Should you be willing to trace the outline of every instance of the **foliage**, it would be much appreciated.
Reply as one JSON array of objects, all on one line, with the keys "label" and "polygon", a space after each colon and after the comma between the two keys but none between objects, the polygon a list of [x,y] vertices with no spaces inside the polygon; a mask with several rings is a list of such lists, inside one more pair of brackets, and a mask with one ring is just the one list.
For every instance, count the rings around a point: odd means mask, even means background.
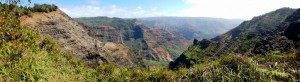
[{"label": "foliage", "polygon": [[[265,81],[299,81],[299,78],[284,68],[279,68],[275,69],[271,68],[265,68],[265,63],[261,63],[256,60],[256,57],[249,57],[236,54],[231,54],[229,55],[225,55],[212,61],[213,60],[206,60],[196,65],[192,68],[188,69],[184,68],[177,70],[170,71],[170,70],[163,69],[159,69],[154,71],[149,71],[143,70],[138,74],[141,74],[139,78],[143,78],[143,80],[137,80],[138,77],[130,77],[130,76],[127,78],[134,78],[136,82],[137,81],[184,81],[184,80],[191,81],[201,81],[199,82],[205,81],[203,82],[212,81]],[[279,61],[285,61],[288,59],[296,60],[292,57],[288,57],[275,61],[271,62],[274,63],[278,62],[278,64],[284,63]],[[126,73],[131,74],[135,74],[138,72],[129,72],[129,71]],[[299,67],[290,67],[294,69],[299,69]],[[168,74],[168,77],[163,76]],[[155,80],[153,80],[153,78],[158,78]],[[264,58],[268,58],[266,57],[261,57]],[[280,55],[284,55],[286,54],[282,54]],[[154,75],[156,76],[151,76]]]},{"label": "foliage", "polygon": [[231,81],[255,81],[253,82],[262,81],[296,81],[295,79],[296,77],[290,75],[287,71],[283,71],[280,69],[268,69],[260,67],[260,63],[259,65],[254,59],[250,57],[233,54],[231,55],[227,55],[223,56],[219,59],[212,62],[199,64],[200,65],[195,66],[196,70],[194,75],[196,76],[190,80],[199,81]]},{"label": "foliage", "polygon": [[15,11],[15,15],[20,17],[21,16],[25,15],[32,16],[30,15],[34,12],[44,12],[48,13],[56,10],[57,9],[59,8],[55,5],[53,3],[52,5],[46,4],[40,4],[42,5],[38,4],[34,4],[34,7],[29,7],[21,5],[18,7],[17,6],[12,4],[8,4],[4,3],[5,4],[0,3],[0,6],[4,8],[5,9],[9,9]]},{"label": "foliage", "polygon": [[[261,37],[266,36],[264,35],[272,33],[273,30],[278,29],[279,24],[284,21],[286,17],[290,15],[291,13],[295,11],[295,10],[287,8],[282,8],[275,11],[256,17],[249,21],[247,21],[243,23],[238,27],[232,30],[239,30],[237,33],[232,33],[232,40],[239,44],[239,48],[237,51],[237,52],[241,53],[250,52],[248,51],[252,49],[257,42],[261,40]],[[233,32],[235,31],[231,31]]]},{"label": "foliage", "polygon": [[228,32],[229,33],[223,34],[226,36],[232,36],[231,39],[235,39],[235,38],[244,36],[248,34],[253,34],[262,35],[267,34],[275,30],[276,29],[278,29],[278,26],[285,20],[287,16],[291,15],[295,10],[295,9],[286,8],[282,8],[277,10],[276,10],[260,16],[255,17],[252,19],[248,21],[243,22],[242,24]]},{"label": "foliage", "polygon": [[209,60],[213,57],[209,56],[214,53],[212,52],[216,49],[215,46],[209,46],[208,48],[204,49],[203,49],[199,46],[193,46],[189,47],[189,49],[183,53],[186,57],[187,55],[187,59],[190,60],[190,63],[195,64],[204,62],[205,60]]},{"label": "foliage", "polygon": [[46,12],[46,13],[54,11],[59,8],[55,5],[53,3],[52,5],[46,4],[34,4],[33,11],[36,12]]},{"label": "foliage", "polygon": [[[1,2],[14,5],[21,5],[23,1],[19,0],[0,0],[0,2]],[[25,2],[31,3],[31,0],[25,0]]]},{"label": "foliage", "polygon": [[172,44],[172,47],[168,47],[168,45],[164,44],[165,45],[161,46],[169,52],[169,55],[170,53],[172,57],[175,58],[179,57],[180,55],[181,53],[182,55],[182,51],[183,52],[187,49],[183,46],[185,45],[179,44],[181,42],[176,43],[178,42],[172,42],[173,46]]},{"label": "foliage", "polygon": [[[188,69],[186,68],[182,68],[178,70],[171,70],[160,68],[151,71],[143,69],[133,68],[135,69],[118,68],[113,65],[105,65],[97,69],[97,72],[98,78],[103,78],[99,81],[194,81],[207,82],[224,81],[228,82],[245,81],[263,82],[268,81],[299,81],[299,78],[295,76],[296,75],[283,68],[278,68],[276,69],[263,67],[265,63],[258,62],[257,57],[252,57],[244,56],[237,54],[230,54],[228,55],[224,55],[214,60],[206,60],[201,63],[197,64],[192,68]],[[284,63],[278,61],[283,61],[289,59],[296,60],[292,57],[287,57],[273,62],[271,63],[279,62],[279,64]],[[294,69],[298,69],[300,68],[290,67]],[[280,55],[286,55],[284,54],[277,54]],[[265,56],[260,58],[266,58]]]},{"label": "foliage", "polygon": [[219,46],[226,46],[227,48],[228,49],[223,49],[222,47],[220,51],[224,52],[228,51],[232,51],[238,53],[246,54],[250,52],[255,46],[255,44],[261,40],[265,37],[269,35],[272,35],[277,32],[282,31],[283,28],[279,28],[279,25],[290,15],[296,10],[294,9],[287,8],[283,8],[279,9],[263,15],[255,17],[253,19],[244,22],[235,28],[224,34],[212,39],[222,44]]},{"label": "foliage", "polygon": [[156,67],[168,68],[167,67],[169,63],[169,62],[164,61],[160,61],[150,60],[144,59],[143,61],[147,64],[145,65]]},{"label": "foliage", "polygon": [[261,39],[259,36],[255,35],[251,35],[248,33],[244,34],[242,34],[238,39],[237,37],[236,43],[239,43],[239,49],[237,51],[240,53],[245,53],[250,51],[252,47],[253,48],[254,47],[256,43],[260,41]]}]

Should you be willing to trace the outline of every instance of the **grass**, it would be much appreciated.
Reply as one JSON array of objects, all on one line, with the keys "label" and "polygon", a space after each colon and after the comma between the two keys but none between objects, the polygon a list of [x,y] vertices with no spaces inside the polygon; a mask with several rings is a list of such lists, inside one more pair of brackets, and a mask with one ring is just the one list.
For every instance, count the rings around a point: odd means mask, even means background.
[{"label": "grass", "polygon": [[156,67],[168,68],[167,67],[169,63],[168,61],[159,61],[151,60],[143,59],[143,61],[147,64],[145,65]]},{"label": "grass", "polygon": [[203,82],[210,81],[230,81],[228,82],[237,81],[255,81],[253,82],[259,81],[299,81],[299,79],[297,80],[295,79],[298,78],[292,75],[287,71],[281,68],[277,69],[270,69],[261,67],[261,64],[258,64],[256,60],[255,60],[251,57],[244,56],[234,54],[236,55],[226,55],[214,61],[207,61],[207,63],[204,63],[196,65],[195,66],[194,70],[192,75],[194,77],[188,76],[192,79],[189,80],[196,81],[205,81]]}]

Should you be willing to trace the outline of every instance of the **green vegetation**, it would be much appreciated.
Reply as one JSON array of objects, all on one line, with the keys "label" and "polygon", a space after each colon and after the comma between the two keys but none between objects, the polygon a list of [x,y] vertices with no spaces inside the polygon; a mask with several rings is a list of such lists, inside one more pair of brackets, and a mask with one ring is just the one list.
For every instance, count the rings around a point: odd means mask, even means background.
[{"label": "green vegetation", "polygon": [[230,49],[238,53],[248,53],[251,48],[254,48],[255,44],[261,40],[264,35],[265,37],[268,33],[269,34],[275,33],[275,31],[283,28],[278,28],[279,25],[290,15],[296,10],[294,9],[286,8],[283,8],[276,10],[260,16],[254,17],[253,19],[244,22],[237,27],[226,33],[221,36],[224,36],[220,38],[220,37],[215,38],[216,40],[221,42],[223,40],[226,40],[222,43],[225,44],[229,42],[232,42],[234,46],[229,46]]},{"label": "green vegetation", "polygon": [[[163,69],[159,68],[153,71],[150,71],[141,69],[137,69],[117,68],[113,65],[109,65],[101,67],[97,69],[98,73],[103,74],[97,77],[104,78],[100,81],[198,81],[202,82],[219,81],[233,82],[238,81],[250,81],[259,82],[264,81],[262,82],[269,81],[287,81],[291,82],[295,81],[299,81],[300,78],[295,75],[297,74],[290,72],[291,69],[295,70],[300,68],[299,67],[293,66],[289,67],[290,69],[281,68],[280,66],[287,62],[279,62],[282,61],[293,60],[297,59],[298,54],[290,54],[290,56],[283,57],[277,60],[272,62],[267,60],[267,57],[253,57],[245,56],[237,54],[232,54],[228,55],[224,55],[221,57],[214,60],[206,60],[196,65],[192,68],[188,69],[182,68],[178,70],[173,70]],[[278,64],[278,66],[274,66],[271,68],[266,67],[265,63],[259,61],[268,61],[267,63],[271,63],[275,65],[276,61]],[[285,54],[279,54],[283,56]],[[255,60],[259,58],[261,60]]]},{"label": "green vegetation", "polygon": [[32,16],[30,15],[34,12],[44,12],[48,13],[56,10],[57,9],[59,8],[55,5],[53,3],[52,5],[46,4],[34,4],[34,6],[32,7],[22,6],[22,5],[19,7],[15,7],[15,5],[9,4],[11,5],[5,4],[1,4],[1,6],[5,7],[9,7],[11,9],[13,8],[17,8],[16,14],[17,16],[21,16],[25,15]]},{"label": "green vegetation", "polygon": [[76,18],[76,20],[77,20],[92,28],[94,28],[100,26],[111,26],[121,31],[122,30],[124,31],[129,30],[133,28],[134,28],[134,24],[136,20],[134,19],[125,19],[117,18],[101,17],[89,17],[85,18]]},{"label": "green vegetation", "polygon": [[172,57],[175,58],[179,57],[181,55],[179,54],[183,54],[181,53],[185,51],[185,49],[184,45],[180,44],[179,43],[181,42],[176,43],[178,42],[172,42],[173,46],[172,44],[172,47],[168,47],[168,45],[164,44],[165,45],[161,46],[169,52],[169,55],[170,53]]},{"label": "green vegetation", "polygon": [[255,17],[252,19],[248,21],[243,22],[243,23],[236,28],[231,31],[227,34],[225,34],[226,36],[231,35],[232,35],[232,38],[230,39],[236,39],[234,38],[239,37],[247,35],[251,33],[254,34],[264,34],[272,31],[279,28],[277,27],[285,20],[287,16],[291,15],[295,10],[295,9],[286,8],[282,8],[280,9],[279,9],[263,15]]},{"label": "green vegetation", "polygon": [[[186,72],[190,72],[185,77],[190,81],[205,81],[203,82],[212,81],[223,81],[227,82],[246,81],[262,82],[269,81],[287,81],[292,82],[299,81],[300,79],[300,78],[296,76],[300,73],[298,72],[291,72],[294,70],[299,70],[299,66],[294,66],[300,64],[298,63],[294,63],[299,61],[296,60],[298,56],[299,58],[299,54],[278,54],[270,53],[270,55],[268,56],[256,56],[252,57],[236,54],[224,55],[218,58],[212,60],[208,59],[203,60],[201,63],[196,64]],[[183,71],[187,69],[179,69],[179,71]],[[271,59],[269,56],[272,55]]]},{"label": "green vegetation", "polygon": [[259,36],[255,35],[250,35],[247,33],[245,34],[241,34],[241,35],[238,39],[237,37],[236,43],[239,43],[239,49],[237,51],[240,53],[244,53],[249,52],[250,49],[254,47],[256,43],[260,41],[261,39]]},{"label": "green vegetation", "polygon": [[208,48],[204,49],[203,49],[199,46],[191,46],[187,51],[183,53],[187,58],[187,60],[190,60],[190,63],[193,64],[201,63],[207,60],[209,60],[213,57],[207,56],[210,54],[214,54],[212,53],[216,48],[213,46],[209,46]]},{"label": "green vegetation", "polygon": [[233,54],[235,55],[227,55],[223,56],[218,59],[209,63],[203,63],[196,66],[194,67],[197,68],[198,68],[195,73],[197,73],[194,75],[203,75],[193,78],[192,79],[192,80],[213,81],[227,81],[225,82],[231,81],[229,82],[236,81],[255,81],[253,82],[262,81],[279,81],[284,79],[286,81],[295,81],[295,78],[297,78],[290,75],[290,74],[284,71],[281,71],[281,69],[276,69],[278,70],[272,69],[268,69],[260,67],[261,64],[259,64],[254,60],[250,57]]},{"label": "green vegetation", "polygon": [[40,4],[42,5],[38,4],[34,4],[33,10],[36,12],[48,12],[46,13],[54,11],[57,9],[59,8],[55,5],[53,3],[52,5],[46,4]]},{"label": "green vegetation", "polygon": [[[278,51],[270,52],[265,55],[258,55],[252,56],[248,54],[257,42],[261,40],[261,37],[265,36],[274,30],[283,29],[276,26],[280,25],[285,19],[285,18],[295,11],[295,10],[287,8],[283,8],[272,12],[258,17],[256,17],[249,21],[244,22],[236,28],[221,36],[214,39],[216,43],[221,46],[219,49],[215,49],[217,44],[209,44],[207,48],[203,49],[198,45],[190,47],[177,61],[171,63],[170,68],[175,67],[172,65],[177,65],[177,67],[184,66],[189,67],[192,69],[202,69],[198,74],[194,74],[195,78],[191,79],[195,81],[199,80],[203,81],[228,81],[232,82],[239,81],[252,81],[256,82],[275,81],[299,81],[299,72],[295,70],[299,70],[299,54],[291,53],[284,54]],[[221,54],[218,53],[217,55],[214,53],[221,51]],[[239,54],[229,54],[231,53],[241,53]],[[230,55],[223,54],[225,53]]]},{"label": "green vegetation", "polygon": [[161,68],[159,67],[163,68],[167,68],[167,67],[169,63],[170,62],[165,61],[161,61],[149,60],[144,59],[143,61],[147,64],[145,65],[147,65],[151,67],[156,67]]}]

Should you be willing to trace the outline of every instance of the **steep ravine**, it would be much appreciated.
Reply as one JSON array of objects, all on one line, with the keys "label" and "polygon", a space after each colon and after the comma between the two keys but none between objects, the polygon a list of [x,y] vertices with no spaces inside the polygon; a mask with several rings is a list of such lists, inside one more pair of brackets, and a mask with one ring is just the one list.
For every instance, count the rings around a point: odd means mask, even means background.
[{"label": "steep ravine", "polygon": [[97,39],[98,39],[104,42],[110,42],[121,43],[126,45],[132,49],[138,56],[143,56],[144,61],[145,60],[158,61],[163,61],[167,62],[172,60],[180,55],[181,51],[185,50],[189,44],[189,41],[184,38],[180,36],[175,35],[175,33],[172,33],[164,30],[158,29],[151,29],[138,20],[134,19],[111,18],[107,17],[85,17],[83,18],[74,18],[78,21],[83,23],[87,25],[92,32],[92,33],[96,35]]},{"label": "steep ravine", "polygon": [[56,11],[48,13],[33,13],[32,17],[24,16],[20,18],[22,24],[26,26],[34,27],[44,36],[50,37],[54,39],[62,48],[69,51],[93,67],[95,67],[103,63],[113,63],[117,65],[118,66],[133,67],[138,66],[142,66],[144,65],[142,61],[140,61],[139,57],[135,56],[134,55],[128,47],[122,44],[118,44],[109,42],[103,42],[99,41],[93,37],[92,37],[90,32],[89,31],[86,26],[75,21],[66,14],[60,10],[56,10]]}]

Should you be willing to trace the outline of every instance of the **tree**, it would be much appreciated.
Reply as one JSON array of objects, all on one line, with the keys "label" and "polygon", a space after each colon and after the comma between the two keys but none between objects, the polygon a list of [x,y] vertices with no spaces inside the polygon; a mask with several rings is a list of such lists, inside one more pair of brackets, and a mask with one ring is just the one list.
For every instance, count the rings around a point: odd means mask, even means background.
[{"label": "tree", "polygon": [[53,4],[52,5],[46,4],[34,4],[33,10],[36,12],[48,12],[46,13],[54,11],[57,9],[57,6]]},{"label": "tree", "polygon": [[[0,0],[0,2],[9,3],[7,4],[12,4],[16,5],[21,3],[23,1],[19,0]],[[31,0],[25,0],[25,2],[31,3]]]}]

